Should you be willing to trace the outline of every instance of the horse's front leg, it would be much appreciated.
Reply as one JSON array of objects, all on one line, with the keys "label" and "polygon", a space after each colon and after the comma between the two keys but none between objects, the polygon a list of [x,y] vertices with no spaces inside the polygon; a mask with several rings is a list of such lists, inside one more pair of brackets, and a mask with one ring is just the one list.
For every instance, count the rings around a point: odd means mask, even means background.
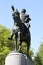
[{"label": "horse's front leg", "polygon": [[26,42],[27,44],[27,54],[29,54],[30,45],[30,41]]},{"label": "horse's front leg", "polygon": [[17,43],[18,35],[18,33],[15,33],[15,42],[16,40],[15,47],[16,51],[17,49],[17,45],[18,41]]},{"label": "horse's front leg", "polygon": [[19,46],[19,50],[21,50],[22,46],[21,47],[22,42],[20,40]]}]

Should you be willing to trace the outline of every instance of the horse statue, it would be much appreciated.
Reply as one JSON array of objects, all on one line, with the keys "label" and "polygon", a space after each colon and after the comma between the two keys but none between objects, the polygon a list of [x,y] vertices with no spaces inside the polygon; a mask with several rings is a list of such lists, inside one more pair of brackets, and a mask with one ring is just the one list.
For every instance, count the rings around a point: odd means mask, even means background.
[{"label": "horse statue", "polygon": [[[29,17],[30,16],[26,14],[26,10],[24,9],[23,8],[20,14],[19,12],[16,8],[16,11],[12,5],[13,14],[12,12],[12,14],[14,21],[14,25],[18,26],[17,27],[17,29],[20,33],[20,39],[19,48],[21,48],[21,45],[23,41],[27,43],[27,51],[28,51],[30,47],[30,43],[31,39],[30,32],[29,27],[30,29],[30,23],[29,25],[25,25],[31,20]],[[13,39],[12,38],[15,33],[14,30],[12,34],[9,38],[9,39]],[[16,33],[16,37],[18,37],[18,33]],[[19,27],[19,31],[18,29]],[[16,32],[17,32],[17,31],[16,30]],[[16,38],[16,40],[17,40],[17,39]]]}]

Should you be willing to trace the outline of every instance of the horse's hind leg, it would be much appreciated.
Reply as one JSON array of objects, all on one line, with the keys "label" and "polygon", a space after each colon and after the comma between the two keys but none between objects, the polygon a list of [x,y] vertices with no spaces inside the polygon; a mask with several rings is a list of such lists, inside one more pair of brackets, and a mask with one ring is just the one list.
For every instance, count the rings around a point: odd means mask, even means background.
[{"label": "horse's hind leg", "polygon": [[30,47],[30,42],[28,46],[27,44],[27,51],[29,51]]},{"label": "horse's hind leg", "polygon": [[29,54],[30,44],[30,42],[27,42],[27,54]]},{"label": "horse's hind leg", "polygon": [[19,46],[19,50],[21,50],[22,46],[21,47],[22,41],[20,41]]},{"label": "horse's hind leg", "polygon": [[29,52],[30,46],[30,42],[31,40],[30,33],[26,40],[27,46],[27,54]]}]

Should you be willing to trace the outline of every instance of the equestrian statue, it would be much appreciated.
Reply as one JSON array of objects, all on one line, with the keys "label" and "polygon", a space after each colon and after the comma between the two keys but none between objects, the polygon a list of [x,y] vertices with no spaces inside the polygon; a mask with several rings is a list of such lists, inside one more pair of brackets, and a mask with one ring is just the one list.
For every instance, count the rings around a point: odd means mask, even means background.
[{"label": "equestrian statue", "polygon": [[27,13],[26,15],[26,9],[22,9],[21,13],[17,10],[19,9],[15,9],[13,5],[11,8],[12,8],[12,15],[14,22],[14,28],[11,35],[8,39],[12,40],[12,39],[15,34],[16,46],[17,48],[17,39],[19,36],[19,42],[20,40],[19,45],[19,49],[21,49],[21,45],[23,41],[26,42],[27,46],[27,52],[29,50],[30,46],[31,36],[30,32],[29,28],[30,30],[30,26],[29,22],[31,19]]}]

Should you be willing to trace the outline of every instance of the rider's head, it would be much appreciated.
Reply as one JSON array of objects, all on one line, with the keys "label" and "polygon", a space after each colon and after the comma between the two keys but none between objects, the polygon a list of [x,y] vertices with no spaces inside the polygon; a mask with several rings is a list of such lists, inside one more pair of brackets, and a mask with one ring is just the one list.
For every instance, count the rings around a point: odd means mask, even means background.
[{"label": "rider's head", "polygon": [[26,13],[26,9],[22,9],[22,11],[20,12]]}]

